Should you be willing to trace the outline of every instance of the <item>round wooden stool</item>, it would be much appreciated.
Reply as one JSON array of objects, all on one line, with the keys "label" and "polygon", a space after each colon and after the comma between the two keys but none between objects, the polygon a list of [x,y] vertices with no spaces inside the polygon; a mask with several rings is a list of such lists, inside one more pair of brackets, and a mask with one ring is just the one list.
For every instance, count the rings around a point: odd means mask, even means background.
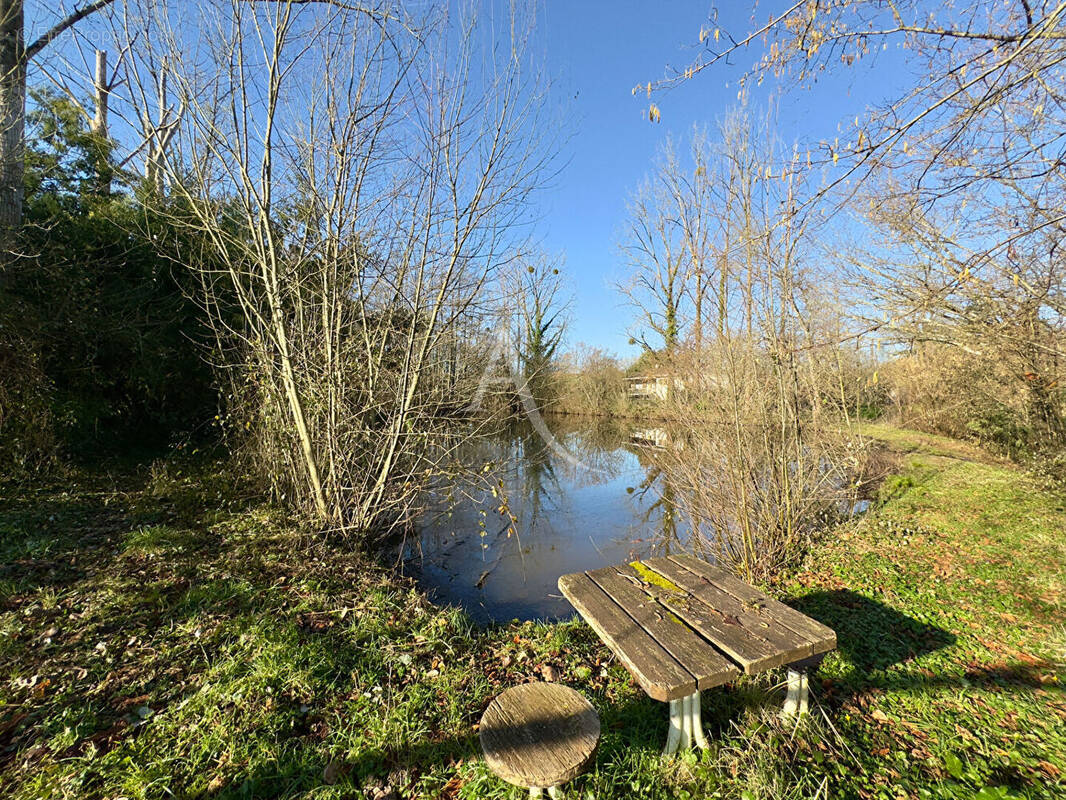
[{"label": "round wooden stool", "polygon": [[483,714],[480,724],[480,741],[486,762],[495,774],[511,784],[530,788],[530,797],[540,797],[546,787],[551,798],[559,797],[558,786],[577,776],[593,757],[600,735],[600,722],[596,710],[580,693],[560,684],[541,682],[515,686],[497,696]]}]

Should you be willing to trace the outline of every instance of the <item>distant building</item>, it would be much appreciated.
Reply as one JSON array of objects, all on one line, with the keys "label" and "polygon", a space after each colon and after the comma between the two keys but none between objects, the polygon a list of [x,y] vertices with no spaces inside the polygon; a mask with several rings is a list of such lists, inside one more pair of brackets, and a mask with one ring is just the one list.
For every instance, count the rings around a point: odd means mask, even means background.
[{"label": "distant building", "polygon": [[630,397],[654,397],[664,402],[670,393],[684,388],[684,380],[678,376],[666,374],[644,375],[627,377],[627,392]]}]

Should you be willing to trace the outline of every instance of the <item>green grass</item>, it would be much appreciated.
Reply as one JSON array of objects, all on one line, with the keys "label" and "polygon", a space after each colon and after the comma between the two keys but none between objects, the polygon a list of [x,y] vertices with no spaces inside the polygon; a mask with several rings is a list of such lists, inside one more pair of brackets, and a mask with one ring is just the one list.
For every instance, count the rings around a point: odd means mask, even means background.
[{"label": "green grass", "polygon": [[907,455],[904,472],[885,481],[877,510],[825,539],[806,570],[785,587],[797,606],[837,629],[840,647],[823,665],[823,682],[840,731],[867,772],[867,785],[880,786],[888,797],[895,786],[904,796],[997,796],[1056,797],[1066,792],[1066,698],[1063,683],[1066,565],[1066,500],[1042,490],[1035,479],[964,444],[913,432],[870,426],[867,432]]},{"label": "green grass", "polygon": [[814,682],[814,713],[796,729],[777,720],[783,674],[775,672],[705,693],[703,715],[713,749],[673,760],[660,757],[666,726],[665,707],[648,699],[584,624],[512,624],[478,631],[460,612],[434,607],[418,591],[338,543],[327,546],[272,508],[229,498],[222,474],[157,470],[154,475],[74,476],[62,484],[0,493],[0,795],[14,798],[248,798],[523,797],[490,774],[478,758],[476,723],[489,700],[505,687],[553,673],[591,698],[604,722],[602,743],[591,771],[568,785],[571,797],[809,798],[818,797],[1056,797],[1066,795],[1066,703],[1062,683],[1066,507],[1023,473],[959,443],[870,425],[868,431],[906,454],[903,474],[885,483],[880,503],[864,518],[829,533],[803,569],[775,586],[793,604],[837,629],[840,645]]}]

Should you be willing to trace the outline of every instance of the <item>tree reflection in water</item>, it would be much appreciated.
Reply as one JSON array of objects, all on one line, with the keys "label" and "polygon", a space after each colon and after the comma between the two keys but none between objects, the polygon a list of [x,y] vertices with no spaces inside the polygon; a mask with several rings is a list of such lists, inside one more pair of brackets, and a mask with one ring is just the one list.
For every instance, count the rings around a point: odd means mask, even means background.
[{"label": "tree reflection in water", "polygon": [[478,621],[561,617],[573,612],[557,591],[556,580],[562,574],[685,549],[688,536],[684,515],[678,511],[677,487],[664,476],[656,449],[630,440],[631,431],[611,420],[564,417],[545,420],[561,448],[547,445],[531,425],[516,423],[480,440],[461,455],[471,464],[491,464],[491,486],[445,487],[436,506],[423,516],[418,534],[407,541],[399,555],[407,570],[441,601],[461,605]]}]

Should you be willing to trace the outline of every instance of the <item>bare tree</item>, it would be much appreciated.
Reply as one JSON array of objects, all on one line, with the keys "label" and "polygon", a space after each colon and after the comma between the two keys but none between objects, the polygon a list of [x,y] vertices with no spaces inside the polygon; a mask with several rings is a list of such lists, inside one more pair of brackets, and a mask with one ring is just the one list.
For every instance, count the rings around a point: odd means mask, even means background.
[{"label": "bare tree", "polygon": [[[886,104],[857,114],[843,141],[823,142],[820,153],[825,163],[842,163],[846,169],[834,182],[854,181],[886,166],[924,161],[927,167],[910,188],[920,190],[927,201],[973,183],[995,177],[1000,170],[976,171],[974,166],[1020,164],[1035,157],[1047,166],[1048,145],[1055,146],[1054,121],[1063,111],[1062,73],[1066,46],[1066,2],[984,4],[975,1],[932,9],[916,0],[888,3],[871,0],[798,1],[745,34],[719,28],[712,10],[712,25],[699,31],[699,53],[691,63],[633,90],[650,94],[682,83],[726,62],[754,44],[764,47],[758,60],[741,78],[740,86],[778,77],[785,88],[806,86],[825,70],[855,68],[874,61],[892,42],[914,55],[907,60],[915,80],[901,95]],[[966,147],[995,129],[1007,106],[1020,113],[1019,104],[1027,104],[1027,118],[1045,120],[1045,137],[1028,142],[1030,146],[1004,150],[994,146]]]},{"label": "bare tree", "polygon": [[185,108],[184,100],[176,113],[170,104],[167,60],[164,56],[155,72],[156,95],[158,103],[155,123],[146,112],[142,117],[141,123],[144,137],[143,141],[146,152],[144,163],[144,177],[148,186],[158,194],[163,191],[163,171],[161,166]]},{"label": "bare tree", "polygon": [[[811,144],[800,167],[826,171],[827,181],[799,200],[812,205],[828,197],[844,208],[857,196],[861,203],[893,209],[903,217],[897,228],[923,217],[925,229],[961,213],[962,224],[936,237],[941,242],[921,255],[921,260],[941,260],[949,239],[953,273],[993,284],[1016,280],[1028,303],[1055,305],[1054,292],[1043,291],[1048,275],[1031,282],[1010,265],[1022,251],[1032,255],[1028,263],[1050,264],[1066,231],[1063,129],[1066,113],[1066,1],[950,4],[933,9],[915,0],[887,3],[870,0],[799,1],[742,34],[718,26],[716,11],[698,35],[698,55],[689,64],[637,88],[650,95],[719,68],[754,45],[762,48],[756,63],[741,77],[740,86],[776,79],[784,91],[808,87],[822,71],[874,67],[881,52],[894,44],[906,55],[911,82],[902,92],[871,108],[860,109],[835,140]],[[873,270],[865,279],[905,281],[912,302],[905,307],[897,294],[882,323],[911,319],[911,333],[928,312],[932,289],[909,281],[916,276],[911,270],[890,278]],[[876,236],[885,233],[883,213],[871,217]],[[884,269],[883,261],[871,263],[871,269]]]},{"label": "bare tree", "polygon": [[492,312],[489,286],[514,254],[518,228],[544,156],[536,125],[539,108],[523,54],[527,20],[516,10],[501,39],[489,41],[473,10],[430,12],[421,20],[400,19],[386,6],[218,0],[201,6],[197,20],[171,18],[159,11],[141,40],[140,65],[130,76],[141,119],[151,113],[157,69],[165,58],[171,86],[185,108],[159,167],[170,189],[156,211],[206,244],[187,259],[201,277],[204,303],[215,325],[221,359],[234,377],[232,412],[261,469],[276,489],[327,525],[366,532],[403,521],[410,504],[463,437],[446,411],[458,396],[473,396],[473,387],[441,381],[454,355],[455,331]]},{"label": "bare tree", "polygon": [[[1066,407],[1060,388],[1066,361],[1066,263],[1058,230],[1040,224],[1053,210],[1055,193],[1021,199],[1007,191],[992,195],[968,192],[930,209],[891,186],[872,188],[859,206],[863,218],[879,234],[842,252],[848,275],[868,301],[855,309],[869,331],[877,330],[880,341],[911,352],[952,348],[963,354],[947,361],[969,377],[970,391],[956,392],[949,405],[968,403],[971,416],[979,414],[978,404],[993,412],[995,405],[1018,412],[1035,439],[1062,440]],[[1016,238],[1002,251],[986,252],[987,243],[1013,234]],[[993,405],[979,403],[980,393],[997,395]],[[968,367],[966,363],[996,365],[993,371]],[[982,372],[987,380],[974,380]]]},{"label": "bare tree", "polygon": [[[694,164],[691,170],[683,166],[674,144],[668,141],[659,154],[650,174],[641,184],[629,203],[622,248],[631,270],[631,276],[619,287],[638,312],[638,329],[633,337],[647,350],[657,350],[656,343],[668,352],[677,347],[691,323],[695,340],[701,340],[709,227],[711,223],[705,160],[705,138],[698,134],[693,137],[692,155]],[[649,332],[661,341],[648,340]]]},{"label": "bare tree", "polygon": [[[699,270],[713,300],[714,332],[696,346],[675,352],[668,363],[678,389],[670,394],[659,412],[678,420],[687,434],[684,451],[665,451],[657,461],[678,505],[689,515],[694,536],[723,562],[748,577],[769,574],[801,553],[813,532],[848,494],[849,476],[857,467],[857,448],[840,429],[846,406],[836,401],[839,378],[835,344],[841,332],[821,295],[818,262],[813,259],[817,215],[800,202],[805,174],[797,168],[798,152],[786,150],[742,110],[724,120],[718,145],[698,138],[701,155],[695,172],[707,201],[690,207],[703,218],[682,226],[678,212],[671,214],[679,242],[682,229],[705,231],[693,270]],[[763,165],[783,161],[790,167],[770,174]]]},{"label": "bare tree", "polygon": [[562,374],[559,379],[562,409],[569,413],[603,415],[611,413],[623,399],[625,392],[624,372],[617,358],[604,350],[578,342],[563,357]]}]

